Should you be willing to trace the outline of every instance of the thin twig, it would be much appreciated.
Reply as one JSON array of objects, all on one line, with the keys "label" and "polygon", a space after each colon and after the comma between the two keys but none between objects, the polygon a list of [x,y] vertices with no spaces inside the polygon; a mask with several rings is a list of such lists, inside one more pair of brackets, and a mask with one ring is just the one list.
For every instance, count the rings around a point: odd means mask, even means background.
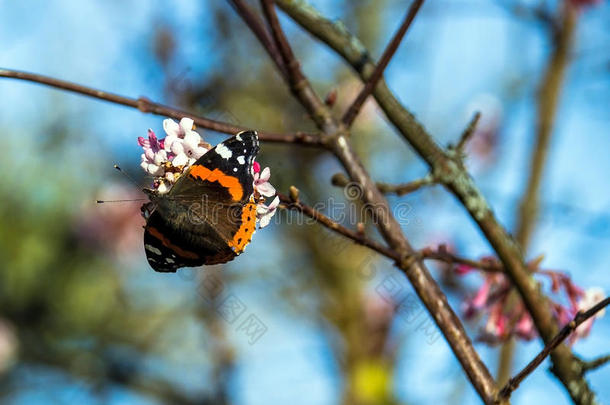
[{"label": "thin twig", "polygon": [[[402,196],[416,191],[424,187],[435,184],[436,182],[433,176],[429,175],[419,179],[406,183],[396,184],[392,184],[381,182],[377,182],[376,185],[380,192],[387,194],[395,194],[398,196]],[[347,186],[350,182],[348,178],[342,173],[337,173],[331,177],[331,181],[334,186],[341,187]]]},{"label": "thin twig", "polygon": [[415,0],[411,5],[400,27],[384,51],[380,60],[371,76],[359,94],[349,107],[342,118],[342,122],[348,127],[351,125],[368,97],[373,91],[382,76],[385,69],[389,63],[403,38],[418,12],[424,1],[425,0]]},{"label": "thin twig", "polygon": [[586,311],[577,313],[573,320],[563,327],[559,332],[544,348],[525,368],[514,377],[510,379],[498,394],[498,400],[504,400],[509,398],[511,394],[527,376],[533,372],[550,354],[550,353],[575,331],[577,327],[610,304],[610,297],[607,297]]},{"label": "thin twig", "polygon": [[359,244],[367,247],[383,255],[396,261],[400,260],[400,256],[394,251],[367,237],[360,232],[351,230],[328,217],[319,211],[303,203],[297,198],[278,193],[281,202],[287,209],[293,209],[306,215],[327,228],[340,234],[350,239]]},{"label": "thin twig", "polygon": [[261,5],[266,18],[274,40],[288,73],[287,76],[292,86],[297,86],[302,82],[306,80],[295,57],[290,45],[281,27],[276,13],[273,0],[261,0]]},{"label": "thin twig", "polygon": [[474,115],[462,134],[456,148],[457,152],[463,152],[466,144],[474,133],[481,116],[481,113],[477,111]]},{"label": "thin twig", "polygon": [[[485,198],[466,169],[454,164],[453,157],[447,154],[437,143],[433,137],[414,116],[392,93],[382,77],[373,92],[377,102],[389,120],[403,137],[428,164],[449,191],[457,197],[469,213],[504,264],[508,276],[516,287],[533,319],[540,336],[548,342],[558,331],[557,325],[543,295],[532,281],[522,253],[515,240],[499,221]],[[306,30],[333,49],[349,63],[363,80],[368,80],[375,67],[361,41],[346,30],[345,25],[327,18],[305,1],[276,0],[277,4],[299,24]],[[567,346],[560,346],[552,354],[554,372],[569,393],[575,403],[590,404],[595,403],[595,394],[587,382],[578,372],[578,367],[573,360],[573,354]],[[573,8],[567,3],[562,3],[570,13],[566,21],[573,23]]]},{"label": "thin twig", "polygon": [[[338,128],[334,123],[329,111],[325,107],[324,103],[318,96],[309,82],[302,73],[279,24],[273,8],[269,12],[274,16],[276,21],[272,24],[270,23],[273,32],[273,36],[270,35],[262,22],[242,0],[229,0],[247,25],[251,28],[282,74],[293,94],[305,108],[318,127],[322,129],[326,132],[336,132]],[[278,36],[282,39],[277,40]]]},{"label": "thin twig", "polygon": [[[98,99],[138,109],[142,112],[177,119],[188,117],[192,118],[197,126],[222,133],[233,134],[248,129],[243,127],[195,115],[189,112],[160,104],[152,101],[145,97],[135,99],[99,90],[71,82],[33,73],[0,68],[0,77],[22,80],[41,84]],[[316,146],[324,146],[317,135],[309,133],[299,132],[291,134],[285,134],[257,131],[260,139],[268,142],[295,143]]]},{"label": "thin twig", "polygon": [[250,8],[241,0],[229,0],[229,2],[255,35],[276,65],[283,77],[287,77],[287,69],[283,61],[283,59],[273,39],[265,28],[264,24],[262,22]]},{"label": "thin twig", "polygon": [[610,363],[610,355],[605,355],[593,360],[585,362],[583,362],[582,368],[582,372],[584,373],[595,370],[609,363]]},{"label": "thin twig", "polygon": [[296,210],[319,223],[325,227],[346,237],[363,246],[365,246],[397,262],[406,259],[437,260],[452,265],[461,264],[487,272],[503,272],[502,264],[496,260],[476,260],[465,258],[449,252],[443,244],[436,249],[430,247],[416,251],[412,254],[402,258],[398,253],[367,237],[362,233],[357,231],[351,230],[328,217],[319,211],[301,202],[298,198],[298,190],[292,186],[290,195],[286,195],[277,193],[284,208]]}]

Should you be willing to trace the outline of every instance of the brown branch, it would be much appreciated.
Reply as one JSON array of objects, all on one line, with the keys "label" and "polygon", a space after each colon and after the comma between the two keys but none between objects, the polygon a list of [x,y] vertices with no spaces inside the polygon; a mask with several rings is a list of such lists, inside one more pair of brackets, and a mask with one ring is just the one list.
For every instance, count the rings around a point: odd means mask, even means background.
[{"label": "brown branch", "polygon": [[[135,99],[96,89],[74,83],[42,75],[20,71],[0,68],[0,77],[15,79],[37,83],[94,98],[137,109],[144,113],[149,113],[179,120],[184,117],[189,117],[193,119],[195,124],[199,127],[231,135],[249,128],[243,127],[198,116],[186,111],[167,106],[151,101],[145,97]],[[316,134],[300,132],[289,134],[285,134],[257,131],[261,140],[267,142],[294,143],[315,146],[324,146]]]},{"label": "brown branch", "polygon": [[[277,194],[284,208],[296,210],[319,223],[323,226],[348,238],[360,245],[367,247],[380,254],[397,262],[406,259],[400,257],[396,252],[371,239],[367,238],[362,232],[351,230],[328,217],[319,211],[301,202],[298,196],[298,190],[292,186],[289,196],[279,193]],[[406,257],[408,260],[434,260],[443,262],[450,265],[461,264],[487,272],[503,272],[502,264],[498,261],[488,260],[476,260],[465,258],[450,252],[442,245],[437,248],[439,249],[427,248],[421,249]]]},{"label": "brown branch", "polygon": [[609,363],[610,363],[610,355],[605,355],[593,360],[585,362],[583,362],[582,368],[582,372],[584,373],[595,370]]},{"label": "brown branch", "polygon": [[406,239],[398,222],[392,214],[387,201],[383,195],[376,187],[348,141],[348,132],[340,122],[335,121],[329,109],[310,88],[309,82],[305,81],[302,86],[292,88],[292,92],[309,113],[311,117],[323,134],[326,144],[334,153],[345,169],[351,179],[362,186],[363,194],[363,202],[371,207],[372,215],[381,234],[390,248],[402,258],[397,265],[407,277],[430,314],[447,340],[477,392],[486,403],[491,403],[495,395],[495,384],[488,370],[481,360],[473,346],[461,322],[450,306],[448,300],[423,263],[419,260],[414,260],[414,250]]},{"label": "brown branch", "polygon": [[319,211],[303,203],[297,198],[296,199],[292,191],[290,196],[279,193],[277,194],[285,208],[295,210],[313,219],[325,227],[342,235],[352,240],[356,243],[369,248],[395,261],[401,260],[398,254],[392,250],[373,240],[368,238],[362,233],[355,231],[349,229],[328,217]]},{"label": "brown branch", "polygon": [[[432,176],[428,175],[428,176],[406,183],[396,184],[392,184],[381,182],[376,182],[376,186],[383,194],[395,194],[398,196],[402,196],[416,191],[424,187],[432,185],[436,183]],[[350,183],[349,179],[342,173],[337,173],[331,177],[331,184],[338,187],[344,187],[349,185]]]},{"label": "brown branch", "polygon": [[504,400],[509,398],[511,394],[527,376],[533,372],[551,353],[557,347],[580,325],[610,304],[610,297],[607,297],[586,311],[577,313],[573,320],[563,327],[555,337],[549,341],[541,352],[520,372],[514,377],[510,379],[498,394],[498,400]]},{"label": "brown branch", "polygon": [[271,57],[287,82],[292,93],[306,109],[318,127],[327,132],[337,132],[339,128],[335,124],[323,101],[318,97],[308,80],[303,75],[280,26],[272,6],[263,4],[265,9],[270,8],[266,11],[272,14],[271,18],[275,17],[275,21],[270,23],[273,34],[271,38],[263,23],[242,0],[229,0],[236,9],[238,13],[254,33]]},{"label": "brown branch", "polygon": [[[546,343],[557,333],[558,327],[545,298],[532,280],[519,245],[498,220],[484,197],[463,165],[440,147],[435,140],[417,120],[414,115],[401,104],[381,78],[373,93],[378,104],[395,128],[431,168],[432,172],[445,186],[461,202],[504,264],[507,275],[515,286],[532,317],[540,335]],[[359,40],[349,33],[341,23],[328,20],[310,5],[304,1],[276,0],[277,4],[299,24],[306,30],[332,48],[350,64],[363,80],[369,79],[375,67],[366,50]],[[583,404],[595,404],[595,395],[579,371],[580,366],[568,346],[562,345],[552,352],[553,370],[576,403]]]},{"label": "brown branch", "polygon": [[287,77],[288,73],[282,57],[273,39],[262,22],[250,8],[241,0],[229,0],[229,2],[255,35],[276,65],[283,77]]},{"label": "brown branch", "polygon": [[287,76],[290,82],[291,86],[297,86],[306,80],[295,57],[291,47],[280,25],[275,9],[273,0],[261,0],[261,5],[276,45],[280,52],[281,57],[287,70]]},{"label": "brown branch", "polygon": [[385,69],[391,60],[399,45],[422,5],[425,0],[414,0],[409,9],[401,25],[384,51],[380,60],[372,74],[366,82],[364,87],[342,117],[342,121],[345,126],[350,127],[361,109],[366,100],[373,91],[375,87],[381,78]]},{"label": "brown branch", "polygon": [[481,116],[480,112],[476,112],[472,118],[468,125],[463,132],[457,145],[456,150],[461,153],[463,152],[465,147],[471,136],[475,133],[476,127],[479,121]]}]

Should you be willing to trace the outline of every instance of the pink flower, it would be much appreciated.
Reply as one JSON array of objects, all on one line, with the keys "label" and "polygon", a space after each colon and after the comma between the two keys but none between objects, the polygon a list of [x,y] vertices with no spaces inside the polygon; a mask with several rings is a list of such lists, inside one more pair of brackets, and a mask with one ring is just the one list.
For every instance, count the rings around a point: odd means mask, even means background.
[{"label": "pink flower", "polygon": [[[270,197],[275,195],[276,191],[274,187],[269,183],[270,175],[270,169],[267,167],[261,171],[263,172],[255,172],[254,177],[254,187],[259,194],[266,197]],[[260,164],[259,169],[260,171]]]},{"label": "pink flower", "polygon": [[255,161],[253,161],[253,173],[260,173],[261,169],[261,167],[259,163]]},{"label": "pink flower", "polygon": [[148,139],[141,137],[138,138],[139,145],[143,147],[144,152],[141,156],[141,167],[148,173],[154,176],[162,176],[164,173],[163,163],[167,161],[167,155],[166,151],[162,149],[158,140],[154,132],[150,128],[148,131]]},{"label": "pink flower", "polygon": [[582,9],[593,6],[598,5],[602,3],[602,0],[569,0],[572,5],[577,8]]},{"label": "pink flower", "polygon": [[[537,335],[537,331],[530,316],[522,302],[507,307],[508,295],[514,288],[503,274],[482,272],[484,279],[482,284],[472,298],[465,299],[463,305],[465,317],[471,319],[479,315],[487,316],[484,329],[478,339],[492,344],[505,339],[510,336],[515,336],[525,340],[530,340]],[[561,327],[569,323],[574,317],[578,311],[584,311],[590,308],[603,299],[605,295],[602,289],[596,287],[585,290],[573,283],[568,274],[557,271],[539,269],[538,263],[530,268],[535,275],[547,277],[550,281],[550,289],[552,293],[557,294],[563,293],[565,298],[557,301],[552,297],[548,300],[548,304],[552,310],[554,318]],[[571,344],[589,334],[595,319],[603,316],[604,312],[600,311],[596,316],[581,324],[569,338]],[[471,269],[467,266],[462,270],[455,273],[461,275],[469,273]],[[482,260],[496,260],[492,258],[483,258]]]},{"label": "pink flower", "polygon": [[515,327],[515,331],[516,335],[527,341],[531,340],[537,336],[537,332],[535,328],[532,320],[528,312],[523,311],[521,317],[517,323]]},{"label": "pink flower", "polygon": [[278,195],[273,200],[268,206],[263,203],[259,203],[257,206],[257,218],[259,221],[259,227],[262,228],[266,227],[270,222],[271,218],[274,216],[280,201]]}]

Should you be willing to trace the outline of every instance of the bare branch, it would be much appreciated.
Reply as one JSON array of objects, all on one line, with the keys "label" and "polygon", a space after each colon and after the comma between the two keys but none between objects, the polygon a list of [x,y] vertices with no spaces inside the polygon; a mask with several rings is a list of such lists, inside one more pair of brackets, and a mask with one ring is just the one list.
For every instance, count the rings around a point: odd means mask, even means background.
[{"label": "bare branch", "polygon": [[610,363],[610,355],[605,355],[593,360],[586,362],[584,362],[582,368],[582,372],[585,373],[591,371],[593,371],[609,363]]},{"label": "bare branch", "polygon": [[[411,112],[407,110],[393,94],[381,78],[373,93],[378,104],[390,121],[404,138],[431,168],[432,173],[444,184],[446,188],[460,200],[504,264],[508,276],[517,289],[533,319],[540,336],[547,342],[557,333],[558,327],[544,297],[533,283],[521,250],[517,242],[498,220],[487,201],[465,168],[457,164],[453,158],[444,151]],[[305,29],[332,48],[350,64],[363,80],[368,80],[375,68],[365,48],[360,41],[346,30],[344,25],[329,20],[304,1],[276,0],[279,6]],[[562,345],[553,351],[554,372],[576,403],[591,404],[595,402],[595,395],[587,382],[582,376],[570,350],[567,346]],[[573,7],[566,7],[567,11],[566,23],[575,24]]]},{"label": "bare branch", "polygon": [[342,121],[346,127],[350,127],[368,97],[373,91],[382,76],[385,69],[389,63],[403,38],[418,12],[424,1],[425,0],[414,0],[409,9],[401,25],[388,45],[383,53],[381,58],[375,69],[369,78],[361,91],[343,116]]},{"label": "bare branch", "polygon": [[[188,117],[192,118],[197,126],[222,133],[233,134],[250,128],[247,128],[199,116],[189,112],[160,104],[152,101],[145,97],[141,97],[137,99],[127,97],[62,80],[38,74],[0,68],[0,77],[22,80],[41,84],[98,99],[138,109],[142,112],[177,119]],[[257,131],[262,141],[284,143],[294,143],[315,146],[324,146],[317,135],[303,132],[299,132],[292,134],[285,134]]]},{"label": "bare branch", "polygon": [[510,379],[498,394],[498,400],[503,400],[508,399],[513,391],[518,388],[519,384],[541,364],[550,354],[557,347],[580,325],[610,304],[610,297],[607,297],[586,311],[577,313],[574,319],[562,328],[559,332],[529,364],[520,372],[514,377]]},{"label": "bare branch", "polygon": [[271,39],[263,23],[242,0],[229,0],[237,10],[244,21],[253,31],[280,70],[284,78],[289,85],[291,91],[308,112],[316,124],[326,132],[335,133],[338,129],[324,103],[317,95],[308,81],[301,71],[298,63],[284,35],[272,5],[263,3],[263,7],[274,21],[270,24],[274,35]]},{"label": "bare branch", "polygon": [[229,2],[255,35],[276,65],[283,77],[288,77],[288,73],[282,57],[273,39],[265,27],[263,23],[253,11],[241,0],[229,0]]},{"label": "bare branch", "polygon": [[[424,187],[436,184],[433,176],[429,175],[419,179],[415,180],[411,182],[398,184],[392,184],[380,182],[377,182],[376,185],[380,192],[387,194],[395,194],[398,196],[402,196],[416,191]],[[342,173],[337,173],[331,177],[331,181],[334,186],[341,187],[347,186],[350,182],[348,178]]]},{"label": "bare branch", "polygon": [[470,138],[474,133],[481,116],[480,112],[476,112],[462,134],[458,143],[456,147],[456,150],[461,153],[463,152],[466,145]]},{"label": "bare branch", "polygon": [[399,255],[394,251],[373,240],[369,239],[362,233],[351,230],[340,224],[313,208],[301,202],[298,198],[294,198],[295,194],[292,188],[290,197],[278,192],[281,201],[285,208],[295,210],[313,219],[325,227],[342,235],[352,240],[358,244],[365,246],[383,255],[396,261],[400,260]]},{"label": "bare branch", "polygon": [[297,86],[302,82],[306,80],[295,57],[290,45],[280,25],[279,20],[275,11],[273,0],[261,0],[261,5],[271,31],[275,44],[279,49],[282,60],[287,70],[287,76],[292,86]]}]

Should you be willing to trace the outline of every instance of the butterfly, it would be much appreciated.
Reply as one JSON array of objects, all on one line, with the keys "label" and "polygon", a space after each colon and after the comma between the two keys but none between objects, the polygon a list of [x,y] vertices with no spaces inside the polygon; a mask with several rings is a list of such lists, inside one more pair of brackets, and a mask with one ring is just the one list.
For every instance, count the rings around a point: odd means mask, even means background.
[{"label": "butterfly", "polygon": [[243,131],[219,144],[208,151],[187,169],[168,192],[163,194],[151,189],[144,190],[151,201],[141,206],[147,220],[144,233],[144,245],[148,263],[157,272],[175,272],[178,268],[225,263],[232,260],[244,250],[256,229],[256,211],[257,207],[254,194],[253,162],[259,150],[258,137],[256,131]]}]

